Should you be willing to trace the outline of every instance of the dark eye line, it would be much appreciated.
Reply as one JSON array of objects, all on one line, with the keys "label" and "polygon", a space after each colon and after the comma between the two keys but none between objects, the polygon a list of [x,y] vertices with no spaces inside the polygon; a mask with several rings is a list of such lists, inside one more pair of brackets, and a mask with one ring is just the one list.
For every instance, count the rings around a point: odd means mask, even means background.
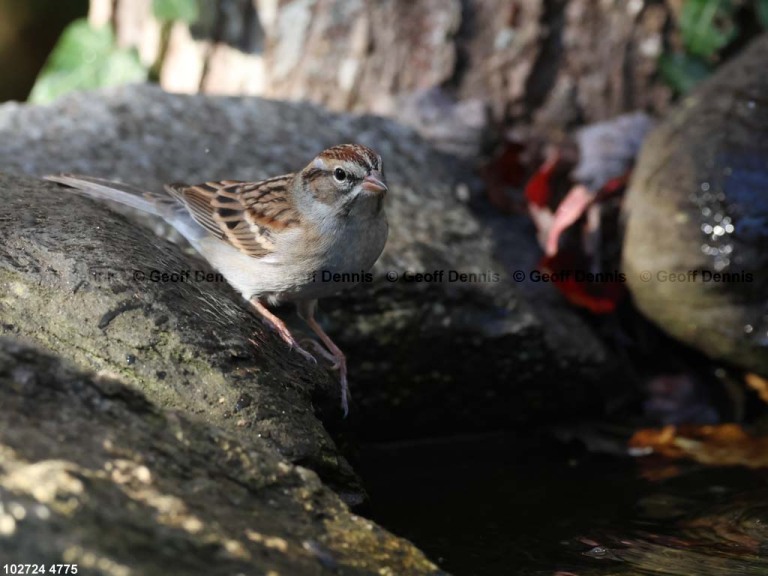
[{"label": "dark eye line", "polygon": [[350,178],[350,174],[347,171],[340,167],[336,167],[332,172],[333,176],[337,181],[342,182],[346,181]]},{"label": "dark eye line", "polygon": [[[336,168],[329,172],[334,178],[337,182],[342,183],[346,183],[359,182],[363,180],[363,176],[358,176],[339,167]],[[344,170],[344,178],[340,179],[336,178],[336,170]]]}]

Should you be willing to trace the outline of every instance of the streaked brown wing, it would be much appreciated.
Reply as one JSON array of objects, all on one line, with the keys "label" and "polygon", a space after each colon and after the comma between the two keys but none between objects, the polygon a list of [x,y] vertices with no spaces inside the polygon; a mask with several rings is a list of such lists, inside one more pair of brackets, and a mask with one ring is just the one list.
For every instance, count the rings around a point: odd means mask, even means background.
[{"label": "streaked brown wing", "polygon": [[227,241],[244,253],[253,257],[263,257],[275,251],[274,234],[299,225],[299,215],[286,191],[293,175],[286,175],[260,182],[218,181],[189,186],[181,184],[171,184],[166,187],[169,193],[183,203],[196,222],[218,238]]}]

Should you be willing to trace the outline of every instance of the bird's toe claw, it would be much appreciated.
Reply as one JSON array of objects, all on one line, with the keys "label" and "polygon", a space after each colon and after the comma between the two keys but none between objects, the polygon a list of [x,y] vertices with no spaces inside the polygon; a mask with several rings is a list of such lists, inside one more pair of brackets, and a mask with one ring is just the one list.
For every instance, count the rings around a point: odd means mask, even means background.
[{"label": "bird's toe claw", "polygon": [[309,362],[316,365],[318,362],[314,355],[313,355],[297,344],[293,346],[292,345],[292,349],[297,352],[305,359]]}]

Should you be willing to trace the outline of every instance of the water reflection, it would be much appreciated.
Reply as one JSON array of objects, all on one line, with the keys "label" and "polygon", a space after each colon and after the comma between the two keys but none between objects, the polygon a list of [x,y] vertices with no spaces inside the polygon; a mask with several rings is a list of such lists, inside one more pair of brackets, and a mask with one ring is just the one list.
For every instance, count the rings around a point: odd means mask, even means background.
[{"label": "water reflection", "polygon": [[414,541],[447,571],[457,576],[544,575],[560,576],[579,575],[659,574],[689,576],[768,574],[768,477],[764,472],[737,468],[706,468],[686,463],[593,454],[577,448],[567,447],[541,436],[522,438],[502,435],[367,446],[360,452],[366,456],[358,463],[371,494],[371,506],[363,511],[397,533]]}]

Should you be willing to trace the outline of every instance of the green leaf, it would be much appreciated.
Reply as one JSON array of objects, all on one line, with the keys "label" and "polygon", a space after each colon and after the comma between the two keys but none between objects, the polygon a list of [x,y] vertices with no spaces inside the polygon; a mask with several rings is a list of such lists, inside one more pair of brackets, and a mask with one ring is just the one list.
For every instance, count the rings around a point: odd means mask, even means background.
[{"label": "green leaf", "polygon": [[755,0],[755,10],[760,24],[763,29],[768,29],[768,0]]},{"label": "green leaf", "polygon": [[147,76],[147,71],[141,63],[135,50],[124,50],[116,47],[113,33],[109,27],[97,29],[91,28],[86,20],[82,19],[74,22],[66,28],[37,79],[28,100],[35,103],[44,103],[49,102],[68,92],[145,81]]},{"label": "green leaf", "polygon": [[153,0],[152,8],[154,16],[161,21],[182,21],[190,24],[196,22],[199,16],[199,9],[197,0]]},{"label": "green leaf", "polygon": [[729,43],[738,34],[738,29],[735,19],[736,4],[731,0],[686,0],[683,6],[680,24],[683,41],[688,52],[706,58],[713,56]]},{"label": "green leaf", "polygon": [[661,56],[659,63],[660,72],[667,84],[677,92],[682,94],[686,94],[697,84],[709,76],[713,71],[711,66],[704,60],[698,57],[684,53],[669,53]]}]

